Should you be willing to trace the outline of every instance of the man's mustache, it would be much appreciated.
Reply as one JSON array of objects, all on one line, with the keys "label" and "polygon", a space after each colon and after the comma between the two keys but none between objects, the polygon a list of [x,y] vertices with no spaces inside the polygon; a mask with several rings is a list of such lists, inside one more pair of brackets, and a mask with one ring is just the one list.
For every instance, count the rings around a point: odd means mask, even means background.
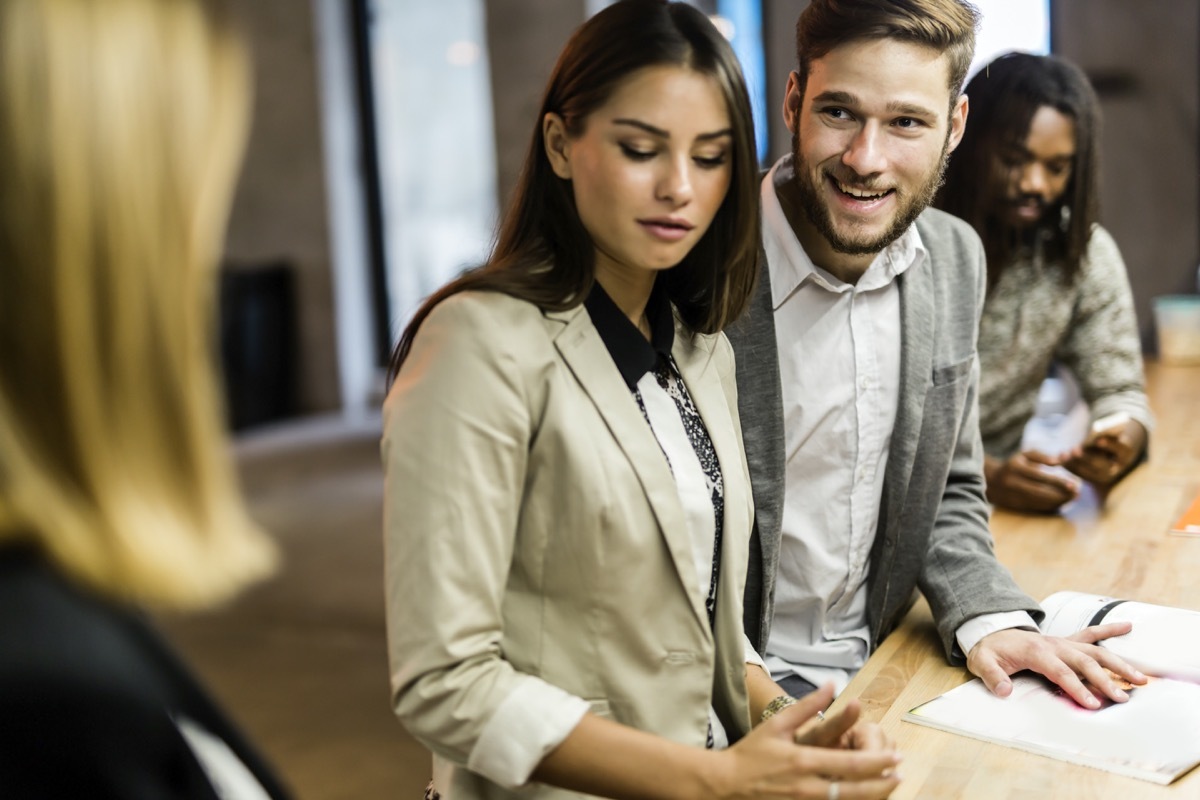
[{"label": "man's mustache", "polygon": [[1048,204],[1045,199],[1039,194],[1022,194],[1011,202],[1016,205],[1036,204],[1039,208],[1044,210]]}]

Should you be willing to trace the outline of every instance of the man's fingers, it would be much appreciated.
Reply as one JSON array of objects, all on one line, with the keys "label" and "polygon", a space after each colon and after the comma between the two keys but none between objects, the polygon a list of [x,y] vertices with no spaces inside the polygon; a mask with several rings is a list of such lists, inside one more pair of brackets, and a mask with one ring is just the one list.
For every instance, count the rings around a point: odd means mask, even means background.
[{"label": "man's fingers", "polygon": [[1038,464],[1048,466],[1058,466],[1061,462],[1060,458],[1049,455],[1040,450],[1030,450],[1022,451],[1015,460],[1019,464],[1022,460]]},{"label": "man's fingers", "polygon": [[1054,476],[1049,476],[1040,472],[1028,478],[1020,475],[1011,476],[1006,487],[1010,492],[1019,494],[1022,499],[1021,506],[1036,511],[1053,511],[1076,497],[1077,491],[1073,486]]},{"label": "man's fingers", "polygon": [[1112,637],[1129,633],[1133,627],[1131,622],[1115,622],[1086,627],[1067,637],[1068,640],[1088,644],[1093,644]]},{"label": "man's fingers", "polygon": [[1062,647],[1049,652],[1039,663],[1031,664],[1030,668],[1043,675],[1057,685],[1081,706],[1092,709],[1100,707],[1101,703],[1095,694],[1099,692],[1115,702],[1125,702],[1128,698],[1125,687],[1117,680],[1127,676],[1129,683],[1143,683],[1145,678],[1121,659],[1100,647],[1073,644],[1061,639]]},{"label": "man's fingers", "polygon": [[1081,454],[1065,463],[1069,470],[1094,483],[1105,484],[1111,482],[1131,465],[1140,450],[1140,446],[1133,441],[1133,436],[1126,430],[1122,430],[1119,434],[1115,433],[1098,436],[1086,444]]},{"label": "man's fingers", "polygon": [[1075,670],[1086,680],[1085,688],[1097,690],[1112,701],[1122,703],[1130,699],[1124,688],[1129,683],[1122,684],[1114,679],[1114,674],[1105,669],[1094,659],[1083,653],[1078,653],[1070,662]]},{"label": "man's fingers", "polygon": [[1007,671],[1003,669],[992,654],[986,651],[978,653],[973,652],[968,661],[968,668],[982,680],[990,692],[999,697],[1008,697],[1012,690],[1012,684]]},{"label": "man's fingers", "polygon": [[1059,466],[1058,460],[1036,461],[1028,457],[1032,455],[1042,455],[1033,450],[1028,453],[1019,455],[1012,460],[1012,472],[1014,476],[1025,480],[1040,487],[1050,487],[1073,498],[1078,493],[1078,485],[1074,480],[1067,476],[1050,472],[1043,468],[1042,464],[1053,466]]},{"label": "man's fingers", "polygon": [[1146,675],[1116,654],[1102,647],[1097,647],[1093,652],[1095,659],[1103,668],[1130,683],[1140,685],[1146,683],[1148,679]]},{"label": "man's fingers", "polygon": [[1085,447],[1085,452],[1089,450],[1101,453],[1110,458],[1114,459],[1119,458],[1122,453],[1129,450],[1129,446],[1116,436],[1104,435],[1095,439]]},{"label": "man's fingers", "polygon": [[[1088,655],[1093,658],[1105,669],[1134,684],[1144,684],[1148,678],[1137,668],[1109,649],[1099,646],[1094,646],[1087,649]],[[1116,623],[1120,626],[1129,625],[1129,623]]]},{"label": "man's fingers", "polygon": [[[1070,641],[1086,646],[1082,652],[1106,671],[1133,684],[1142,684],[1146,682],[1146,676],[1138,669],[1110,650],[1096,644],[1108,638],[1128,634],[1134,626],[1128,621],[1087,627],[1066,638]],[[1105,690],[1105,694],[1116,699],[1110,692]],[[1098,688],[1104,690],[1104,686],[1097,684]]]},{"label": "man's fingers", "polygon": [[1085,448],[1081,455],[1066,462],[1064,466],[1073,471],[1078,472],[1082,470],[1098,473],[1108,472],[1112,466],[1119,464],[1116,455],[1111,451],[1093,446]]},{"label": "man's fingers", "polygon": [[1053,657],[1048,662],[1030,666],[1033,670],[1041,674],[1059,687],[1078,704],[1089,709],[1094,709],[1100,707],[1100,702],[1091,690],[1086,687],[1077,673],[1077,668],[1068,664],[1058,657]]}]

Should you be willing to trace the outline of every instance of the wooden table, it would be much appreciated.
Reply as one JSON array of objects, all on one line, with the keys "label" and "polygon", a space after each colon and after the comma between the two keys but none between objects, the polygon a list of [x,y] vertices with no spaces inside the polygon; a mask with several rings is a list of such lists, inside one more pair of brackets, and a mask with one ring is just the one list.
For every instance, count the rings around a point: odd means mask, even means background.
[{"label": "wooden table", "polygon": [[[1147,364],[1147,388],[1157,421],[1149,461],[1119,485],[1104,502],[1089,491],[1062,516],[1034,516],[997,511],[991,519],[997,554],[1023,589],[1039,600],[1058,590],[1069,589],[1200,610],[1200,538],[1173,536],[1166,532],[1200,490],[1200,368]],[[901,720],[908,710],[964,682],[966,670],[946,664],[927,605],[922,601],[910,612],[899,629],[886,639],[837,702],[857,696],[867,718],[880,723],[904,752],[903,781],[893,798],[967,798],[974,800],[1009,798],[1200,798],[1200,767],[1166,787],[943,732]]]}]

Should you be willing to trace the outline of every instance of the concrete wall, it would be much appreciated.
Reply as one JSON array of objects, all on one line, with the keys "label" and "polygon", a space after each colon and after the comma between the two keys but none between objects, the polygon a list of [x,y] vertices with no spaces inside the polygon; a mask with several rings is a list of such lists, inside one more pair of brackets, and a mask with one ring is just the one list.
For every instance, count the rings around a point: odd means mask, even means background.
[{"label": "concrete wall", "polygon": [[[1120,244],[1128,262],[1144,336],[1152,343],[1151,297],[1158,294],[1193,290],[1200,249],[1200,147],[1197,138],[1200,91],[1200,5],[1193,0],[1156,0],[1152,3],[1131,3],[1126,0],[1054,0],[1055,50],[1079,62],[1098,82],[1106,118],[1102,167],[1104,220]],[[283,258],[295,268],[298,320],[296,409],[303,414],[340,408],[331,251],[312,4],[293,0],[240,0],[241,12],[250,31],[258,67],[254,128],[230,226],[227,257],[242,267]],[[501,203],[507,202],[522,162],[545,81],[564,42],[585,16],[586,0],[488,0],[487,15]],[[785,80],[794,63],[794,22],[805,1],[762,0],[768,86],[767,111],[772,159],[788,151],[789,137],[778,117]]]},{"label": "concrete wall", "polygon": [[783,122],[782,113],[784,94],[789,73],[796,68],[795,24],[800,14],[808,4],[807,0],[763,0],[763,31],[767,87],[766,110],[770,164],[791,151],[791,135]]},{"label": "concrete wall", "polygon": [[569,37],[585,18],[584,0],[487,0],[486,9],[498,171],[497,189],[500,209],[506,208],[525,156],[542,98],[542,93],[559,53]]},{"label": "concrete wall", "polygon": [[229,226],[226,257],[234,268],[249,268],[261,263],[284,260],[294,267],[297,333],[296,351],[297,381],[294,408],[300,414],[338,409],[340,402],[336,365],[328,217],[325,188],[313,16],[310,3],[293,0],[240,0],[238,9],[251,38],[257,72],[253,128]]},{"label": "concrete wall", "polygon": [[1098,90],[1104,116],[1101,162],[1102,222],[1112,232],[1123,253],[1131,279],[1143,341],[1149,351],[1154,349],[1151,299],[1159,294],[1196,291],[1196,272],[1200,256],[1200,5],[1194,0],[1160,0],[1132,3],[1122,0],[1054,0],[1052,23],[1053,49],[1084,67]]}]

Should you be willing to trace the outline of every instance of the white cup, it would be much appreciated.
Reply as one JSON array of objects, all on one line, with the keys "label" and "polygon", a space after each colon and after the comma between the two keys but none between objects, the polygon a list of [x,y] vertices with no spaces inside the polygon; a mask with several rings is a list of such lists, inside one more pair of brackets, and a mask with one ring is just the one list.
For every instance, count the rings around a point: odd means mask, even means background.
[{"label": "white cup", "polygon": [[1200,295],[1167,295],[1154,298],[1153,304],[1160,362],[1167,364],[1200,364]]}]

